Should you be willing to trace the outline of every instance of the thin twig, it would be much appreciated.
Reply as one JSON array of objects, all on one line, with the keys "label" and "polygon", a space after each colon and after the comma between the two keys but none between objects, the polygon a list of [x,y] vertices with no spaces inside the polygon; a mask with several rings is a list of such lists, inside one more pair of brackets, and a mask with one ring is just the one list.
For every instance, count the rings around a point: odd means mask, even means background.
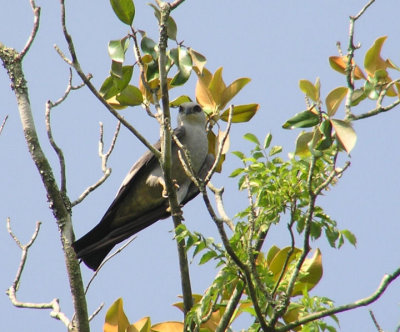
[{"label": "thin twig", "polygon": [[92,192],[105,182],[108,177],[110,176],[111,172],[111,168],[107,167],[107,162],[115,146],[116,142],[120,129],[121,122],[118,122],[108,151],[104,154],[103,131],[103,125],[100,121],[100,129],[99,146],[98,153],[101,160],[101,166],[103,175],[97,182],[85,189],[83,193],[74,201],[71,204],[72,207],[80,203]]},{"label": "thin twig", "polygon": [[26,55],[30,48],[35,38],[39,28],[40,20],[40,16],[41,8],[36,6],[35,2],[34,0],[30,0],[30,2],[34,15],[34,22],[32,30],[30,35],[22,51],[19,53],[18,58],[21,62],[23,58]]},{"label": "thin twig", "polygon": [[171,5],[169,5],[172,11],[174,9],[184,2],[186,0],[176,0],[173,2],[169,4]]},{"label": "thin twig", "polygon": [[0,127],[0,136],[3,130],[5,125],[8,118],[8,115],[6,115]]},{"label": "thin twig", "polygon": [[86,295],[91,284],[98,274],[98,273],[105,264],[114,257],[127,247],[128,245],[134,241],[137,237],[135,236],[128,240],[125,244],[120,247],[115,251],[111,254],[106,257],[97,269],[93,274],[87,285],[85,291],[85,293]]},{"label": "thin twig", "polygon": [[68,84],[66,90],[62,96],[55,102],[47,101],[46,104],[45,119],[47,135],[50,143],[56,153],[59,160],[60,167],[60,171],[61,183],[60,190],[66,197],[66,169],[65,160],[63,152],[60,148],[56,143],[53,137],[51,123],[51,109],[61,104],[68,96],[71,90],[76,90],[82,87],[85,84],[75,87],[72,86],[72,71],[73,70],[69,69],[69,77]]},{"label": "thin twig", "polygon": [[17,245],[21,250],[21,256],[20,263],[16,275],[12,284],[6,292],[11,302],[14,306],[22,308],[41,309],[52,309],[50,316],[61,321],[70,329],[71,323],[68,318],[61,310],[58,299],[54,299],[47,303],[42,303],[22,302],[18,300],[16,295],[20,285],[21,278],[26,262],[28,254],[29,249],[34,243],[37,237],[40,230],[41,222],[37,222],[35,229],[31,238],[24,246],[21,242],[13,232],[11,226],[10,218],[7,218],[7,228],[8,232],[13,239]]},{"label": "thin twig", "polygon": [[371,318],[372,319],[375,326],[378,331],[379,332],[384,332],[384,331],[380,326],[376,319],[374,314],[372,310],[369,310],[369,311]]},{"label": "thin twig", "polygon": [[92,313],[93,314],[89,316],[88,320],[90,321],[103,309],[104,305],[104,303],[101,303],[99,307]]}]

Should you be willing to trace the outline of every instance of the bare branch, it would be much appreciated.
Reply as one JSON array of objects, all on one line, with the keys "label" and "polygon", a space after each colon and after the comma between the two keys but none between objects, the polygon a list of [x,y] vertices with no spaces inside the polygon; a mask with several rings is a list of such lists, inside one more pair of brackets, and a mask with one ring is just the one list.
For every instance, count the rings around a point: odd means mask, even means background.
[{"label": "bare branch", "polygon": [[225,210],[222,196],[224,191],[224,187],[218,188],[217,188],[210,182],[208,182],[207,185],[214,194],[215,195],[215,199],[218,212],[223,222],[233,231],[234,231],[235,227],[232,221],[228,216]]},{"label": "bare branch", "polygon": [[370,0],[360,11],[357,15],[353,17],[354,21],[355,21],[363,15],[364,13],[368,8],[370,6],[376,1],[374,0]]},{"label": "bare branch", "polygon": [[34,0],[30,0],[30,2],[34,15],[34,22],[32,30],[30,35],[22,51],[19,53],[18,57],[21,62],[23,58],[26,55],[30,48],[35,38],[39,28],[41,8],[36,6],[35,2]]},{"label": "bare branch", "polygon": [[111,254],[104,259],[103,261],[94,273],[87,285],[85,291],[85,293],[86,295],[91,284],[95,278],[98,274],[98,273],[105,264],[114,257],[127,247],[130,243],[134,241],[137,237],[135,236],[128,241]]},{"label": "bare branch", "polygon": [[369,310],[369,311],[371,318],[372,319],[375,326],[378,332],[384,332],[384,331],[380,326],[376,319],[374,314],[372,310]]},{"label": "bare branch", "polygon": [[66,90],[63,95],[54,103],[49,100],[46,104],[45,119],[47,135],[50,143],[56,153],[59,160],[61,176],[61,182],[60,191],[66,196],[66,177],[65,160],[63,152],[55,142],[52,132],[51,123],[51,109],[59,105],[67,98],[69,94],[72,89],[78,89],[84,85],[76,87],[72,87],[72,71],[70,68],[70,72],[68,84]]},{"label": "bare branch", "polygon": [[171,10],[175,9],[177,7],[185,1],[186,0],[177,0],[173,1],[171,4],[170,2],[170,6]]},{"label": "bare branch", "polygon": [[5,125],[8,118],[8,115],[6,115],[0,127],[0,136],[3,130]]},{"label": "bare branch", "polygon": [[88,320],[90,321],[103,309],[104,305],[104,303],[101,303],[99,307],[94,311],[92,315],[89,316]]},{"label": "bare branch", "polygon": [[31,238],[27,244],[23,245],[17,237],[13,232],[11,226],[10,218],[7,218],[7,228],[8,232],[18,246],[21,250],[21,257],[19,266],[14,280],[12,284],[6,292],[11,302],[14,306],[22,308],[41,309],[52,309],[50,316],[61,321],[70,329],[71,323],[67,316],[62,312],[60,308],[58,299],[54,299],[47,303],[42,303],[22,302],[18,300],[16,294],[19,288],[20,283],[22,274],[25,266],[28,254],[29,249],[34,243],[38,235],[40,228],[41,223],[37,222],[34,232]]},{"label": "bare branch", "polygon": [[120,129],[121,122],[118,122],[112,141],[108,150],[105,154],[104,152],[103,133],[103,125],[100,121],[100,129],[99,148],[98,153],[101,160],[101,165],[103,176],[94,184],[85,189],[83,193],[74,201],[71,204],[72,207],[80,203],[92,192],[105,182],[108,177],[110,176],[111,172],[111,168],[107,167],[108,159],[112,152],[115,146],[115,145]]}]

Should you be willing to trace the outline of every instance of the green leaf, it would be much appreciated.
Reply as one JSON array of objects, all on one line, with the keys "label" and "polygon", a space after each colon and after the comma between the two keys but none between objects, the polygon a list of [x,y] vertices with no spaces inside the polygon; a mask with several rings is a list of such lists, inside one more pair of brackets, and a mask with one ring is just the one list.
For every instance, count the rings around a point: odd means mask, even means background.
[{"label": "green leaf", "polygon": [[148,36],[143,36],[140,44],[142,51],[147,54],[150,54],[154,60],[158,59],[157,50],[156,52],[157,46],[157,45],[152,39],[147,37]]},{"label": "green leaf", "polygon": [[140,90],[136,87],[132,85],[128,85],[125,89],[121,91],[121,92],[116,98],[119,102],[121,106],[135,106],[140,105],[143,101],[143,96]]},{"label": "green leaf", "polygon": [[106,100],[116,95],[122,91],[129,83],[131,79],[133,71],[133,66],[123,66],[122,69],[122,77],[120,78],[115,77],[117,76],[110,76],[106,78],[101,87],[99,92]]},{"label": "green leaf", "polygon": [[372,82],[367,80],[364,85],[364,91],[365,93],[368,97],[369,98],[373,100],[377,100],[379,98],[379,94],[376,88],[376,84]]},{"label": "green leaf", "polygon": [[236,169],[228,176],[233,178],[244,172],[244,169],[242,168],[238,168]]},{"label": "green leaf", "polygon": [[119,19],[124,23],[131,26],[135,15],[135,8],[134,4],[132,0],[110,0],[110,2],[114,12]]},{"label": "green leaf", "polygon": [[343,120],[332,119],[330,120],[334,129],[336,133],[337,138],[343,146],[347,153],[349,154],[356,144],[357,136],[353,128],[352,127],[351,123],[343,121]]},{"label": "green leaf", "polygon": [[178,47],[178,63],[174,63],[176,64],[178,68],[178,72],[174,77],[170,83],[171,86],[177,86],[182,85],[189,79],[191,72],[193,64],[192,63],[192,59],[186,48],[180,47]]},{"label": "green leaf", "polygon": [[108,47],[108,51],[110,58],[114,61],[118,62],[123,63],[125,59],[125,54],[127,49],[129,45],[129,39],[126,37],[120,40],[113,40],[109,42]]},{"label": "green leaf", "polygon": [[346,87],[338,87],[330,92],[326,98],[325,104],[326,103],[327,112],[328,116],[332,116],[335,114],[341,103],[347,94],[348,88]]},{"label": "green leaf", "polygon": [[231,153],[236,156],[240,159],[242,160],[246,158],[246,156],[240,151],[232,151]]},{"label": "green leaf", "polygon": [[303,128],[312,127],[318,124],[320,120],[320,116],[319,115],[314,113],[310,110],[307,110],[296,114],[291,118],[285,122],[286,123],[282,126],[284,129]]},{"label": "green leaf", "polygon": [[356,236],[350,231],[348,230],[342,230],[341,232],[348,241],[354,246],[356,246],[357,242]]},{"label": "green leaf", "polygon": [[186,102],[190,102],[192,101],[190,97],[186,95],[182,95],[178,97],[171,101],[170,100],[169,106],[172,107],[177,107],[181,105],[181,104]]},{"label": "green leaf", "polygon": [[[233,108],[232,119],[232,123],[237,123],[248,122],[255,114],[258,110],[259,108],[259,104],[247,104],[245,105],[234,106]],[[229,108],[228,108],[221,114],[220,119],[223,121],[228,122],[229,116]]]},{"label": "green leaf", "polygon": [[363,100],[367,98],[367,96],[364,91],[364,88],[360,88],[355,90],[354,91],[351,97],[351,106],[356,106]]},{"label": "green leaf", "polygon": [[271,133],[268,133],[265,138],[264,141],[263,148],[265,149],[269,148],[271,141],[272,141],[272,137]]},{"label": "green leaf", "polygon": [[300,80],[299,82],[299,86],[302,92],[306,94],[309,98],[315,102],[318,102],[318,93],[317,89],[310,81],[306,80]]},{"label": "green leaf", "polygon": [[122,78],[122,62],[112,61],[111,70],[110,69],[110,74],[118,78]]},{"label": "green leaf", "polygon": [[243,137],[247,140],[254,143],[258,145],[260,145],[260,143],[258,139],[254,134],[250,133],[246,133]]},{"label": "green leaf", "polygon": [[206,253],[201,257],[199,264],[200,265],[204,264],[210,260],[211,259],[217,256],[217,253],[214,251],[210,251]]},{"label": "green leaf", "polygon": [[270,149],[269,153],[269,156],[272,156],[277,154],[281,152],[282,150],[282,146],[274,146]]},{"label": "green leaf", "polygon": [[99,92],[103,97],[104,99],[108,99],[114,96],[119,93],[117,86],[114,83],[114,77],[112,76],[110,76],[106,78],[101,87],[99,91]]}]

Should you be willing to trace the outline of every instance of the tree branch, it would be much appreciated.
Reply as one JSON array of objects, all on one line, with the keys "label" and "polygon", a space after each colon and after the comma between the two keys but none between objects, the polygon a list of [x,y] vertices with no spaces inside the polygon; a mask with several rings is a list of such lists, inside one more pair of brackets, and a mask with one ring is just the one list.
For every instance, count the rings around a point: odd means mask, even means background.
[{"label": "tree branch", "polygon": [[382,279],[380,284],[375,292],[369,296],[363,299],[358,300],[352,303],[347,304],[334,308],[329,309],[319,312],[308,315],[292,323],[290,323],[282,327],[276,329],[277,332],[282,332],[289,331],[296,327],[318,319],[326,317],[342,312],[354,309],[360,307],[368,305],[376,301],[385,291],[390,284],[400,276],[400,267],[391,274],[386,274]]},{"label": "tree branch", "polygon": [[83,193],[74,201],[71,204],[72,207],[80,203],[92,192],[105,182],[108,177],[110,176],[111,172],[111,168],[107,167],[108,159],[112,152],[115,146],[116,141],[120,130],[120,122],[118,122],[112,141],[108,150],[105,154],[104,152],[103,133],[103,125],[100,121],[100,133],[98,153],[101,160],[101,165],[103,176],[94,184],[85,189]]},{"label": "tree branch", "polygon": [[47,303],[42,303],[22,302],[17,299],[17,292],[19,288],[22,275],[28,255],[28,252],[30,248],[34,243],[38,235],[40,228],[41,223],[37,222],[34,232],[31,238],[27,244],[23,245],[17,237],[12,231],[11,226],[10,218],[7,218],[7,228],[8,232],[18,246],[21,250],[21,257],[19,266],[14,280],[12,284],[6,292],[10,300],[13,305],[20,308],[41,309],[52,309],[50,316],[64,323],[64,325],[71,331],[71,323],[67,316],[62,312],[59,303],[59,299],[54,299]]},{"label": "tree branch", "polygon": [[[161,16],[159,26],[160,30],[159,37],[159,58],[158,63],[160,80],[161,98],[162,112],[158,111],[160,122],[161,150],[161,157],[160,162],[163,172],[165,184],[168,196],[171,213],[175,229],[181,224],[182,218],[182,212],[178,202],[175,188],[171,176],[171,144],[172,140],[170,128],[170,116],[169,101],[168,84],[166,68],[166,61],[167,57],[166,53],[168,37],[167,32],[167,24],[171,9],[168,3],[159,3]],[[185,240],[177,241],[177,245],[181,278],[181,283],[184,307],[184,316],[189,312],[193,305],[193,301],[189,271],[189,267],[185,247],[186,247]],[[185,325],[185,331],[190,327]]]},{"label": "tree branch", "polygon": [[8,115],[6,115],[0,127],[0,136],[3,130],[5,125],[8,118]]},{"label": "tree branch", "polygon": [[65,0],[60,0],[61,8],[61,22],[63,31],[68,47],[72,60],[67,59],[57,46],[54,46],[56,50],[63,59],[65,61],[74,68],[82,80],[89,89],[93,94],[105,107],[111,114],[115,117],[132,133],[158,158],[160,158],[160,152],[149,142],[128,122],[115,110],[114,110],[100,94],[91,82],[87,75],[83,71],[80,66],[72,39],[68,32],[66,25],[65,6]]},{"label": "tree branch", "polygon": [[[18,108],[25,138],[31,157],[37,168],[46,191],[49,203],[60,231],[69,281],[75,309],[78,312],[76,322],[72,323],[73,327],[71,329],[81,332],[85,332],[89,331],[88,317],[87,312],[86,303],[80,269],[75,253],[71,245],[74,239],[70,210],[70,205],[68,200],[59,189],[54,177],[53,171],[41,147],[36,130],[29,99],[28,90],[22,67],[22,62],[23,56],[14,49],[8,48],[0,43],[0,57],[7,72],[18,103]],[[32,32],[32,40],[36,33]]]}]

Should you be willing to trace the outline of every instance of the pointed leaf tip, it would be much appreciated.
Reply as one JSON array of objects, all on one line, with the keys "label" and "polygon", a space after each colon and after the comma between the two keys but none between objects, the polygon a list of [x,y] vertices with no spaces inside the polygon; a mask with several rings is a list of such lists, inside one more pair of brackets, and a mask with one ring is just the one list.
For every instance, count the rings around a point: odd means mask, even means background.
[{"label": "pointed leaf tip", "polygon": [[135,8],[134,4],[132,0],[110,0],[111,5],[114,12],[119,19],[119,20],[128,25],[132,25],[133,20],[135,15]]}]

